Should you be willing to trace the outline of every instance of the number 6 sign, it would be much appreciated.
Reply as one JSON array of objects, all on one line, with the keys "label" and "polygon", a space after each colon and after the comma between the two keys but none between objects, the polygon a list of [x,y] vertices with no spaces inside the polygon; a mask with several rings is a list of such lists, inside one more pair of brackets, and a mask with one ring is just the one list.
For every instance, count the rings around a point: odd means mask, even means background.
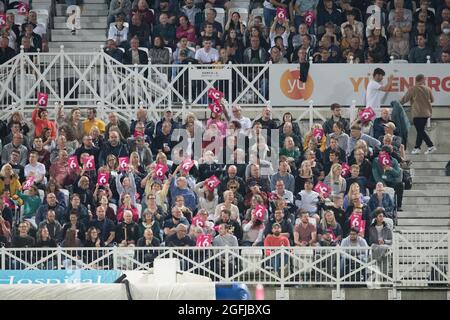
[{"label": "number 6 sign", "polygon": [[0,15],[0,28],[6,26],[6,14],[2,13]]},{"label": "number 6 sign", "polygon": [[92,156],[85,157],[83,162],[84,166],[84,169],[87,171],[91,171],[95,170],[95,163],[94,156],[90,155]]},{"label": "number 6 sign", "polygon": [[214,88],[210,88],[208,91],[208,97],[213,100],[213,101],[218,102],[223,98],[224,94],[220,91]]},{"label": "number 6 sign", "polygon": [[277,13],[276,14],[278,18],[278,20],[283,21],[286,19],[286,9],[278,7],[277,9]]},{"label": "number 6 sign", "polygon": [[119,170],[122,171],[127,171],[129,166],[129,158],[127,157],[119,157]]},{"label": "number 6 sign", "polygon": [[202,234],[197,237],[196,244],[197,247],[207,247],[211,246],[212,242],[212,235],[208,234],[209,235]]},{"label": "number 6 sign", "polygon": [[223,113],[223,109],[221,105],[219,103],[215,102],[216,103],[209,104],[208,106],[211,111],[217,114],[219,114]]},{"label": "number 6 sign", "polygon": [[41,107],[47,107],[48,103],[48,95],[49,94],[45,93],[40,92],[38,95],[38,105]]}]

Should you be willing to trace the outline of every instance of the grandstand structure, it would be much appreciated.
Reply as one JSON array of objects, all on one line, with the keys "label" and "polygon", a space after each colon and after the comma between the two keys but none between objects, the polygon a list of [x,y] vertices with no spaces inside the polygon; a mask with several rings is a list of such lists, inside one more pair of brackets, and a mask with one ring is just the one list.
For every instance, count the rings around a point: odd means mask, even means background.
[{"label": "grandstand structure", "polygon": [[[180,62],[178,41],[185,36],[174,32],[175,38],[156,50],[153,44],[161,10],[155,6],[148,9],[154,17],[147,46],[140,41],[138,52],[144,52],[146,63],[141,63],[141,55],[129,54],[130,62],[126,61],[131,39],[112,45],[109,30],[117,24],[108,12],[112,1],[84,0],[81,16],[81,28],[72,34],[66,25],[68,4],[47,0],[34,0],[30,8],[37,16],[35,31],[42,41],[42,47],[30,50],[16,42],[16,54],[0,65],[0,118],[5,124],[1,147],[12,141],[8,125],[14,113],[19,112],[28,124],[28,152],[35,149],[33,140],[38,126],[34,119],[37,101],[41,93],[46,93],[48,117],[58,132],[44,146],[50,155],[56,153],[46,169],[47,180],[52,178],[50,167],[58,161],[60,134],[72,124],[67,122],[73,109],[80,110],[82,122],[92,109],[111,133],[111,125],[117,125],[128,150],[127,154],[117,154],[115,158],[128,157],[139,136],[129,130],[138,126],[137,115],[143,109],[152,131],[143,133],[153,155],[148,165],[153,171],[160,148],[153,147],[161,134],[155,126],[162,124],[169,109],[182,129],[189,127],[187,117],[195,118],[193,124],[207,128],[211,122],[231,126],[225,118],[211,120],[209,89],[217,89],[225,95],[220,104],[228,115],[232,115],[237,105],[242,108],[242,114],[256,122],[265,120],[260,116],[268,106],[281,134],[284,115],[289,112],[300,131],[299,156],[289,167],[297,171],[309,149],[308,143],[316,125],[331,119],[330,104],[340,103],[344,117],[352,124],[359,123],[359,111],[365,107],[365,88],[376,66],[395,76],[395,87],[385,97],[382,104],[392,110],[390,102],[400,100],[417,74],[424,73],[435,97],[432,120],[426,129],[439,151],[432,154],[409,154],[414,147],[415,131],[412,127],[405,145],[408,164],[402,170],[409,172],[413,182],[411,190],[404,190],[402,209],[398,211],[396,195],[391,196],[393,207],[392,245],[383,247],[382,258],[376,243],[369,242],[368,227],[364,236],[367,243],[363,249],[341,246],[297,246],[293,234],[300,222],[298,211],[284,213],[292,228],[289,248],[264,246],[264,241],[252,227],[255,208],[250,202],[244,205],[244,198],[255,196],[250,186],[255,183],[262,187],[264,181],[251,176],[251,165],[243,170],[244,191],[238,221],[243,230],[239,238],[239,248],[220,243],[205,248],[195,244],[200,234],[211,234],[212,238],[219,237],[219,231],[206,224],[196,228],[193,220],[200,210],[213,204],[189,185],[190,192],[178,192],[178,187],[170,185],[169,196],[162,201],[168,221],[158,221],[161,231],[157,236],[164,245],[152,248],[122,245],[125,236],[93,248],[83,247],[86,236],[78,237],[79,249],[67,245],[67,235],[72,226],[69,218],[72,194],[82,191],[81,184],[83,174],[89,178],[88,194],[94,193],[99,171],[78,173],[71,183],[59,186],[65,214],[60,222],[62,229],[53,246],[13,245],[20,242],[22,220],[30,220],[28,233],[36,244],[41,228],[29,210],[44,207],[49,191],[44,184],[38,185],[39,206],[30,205],[27,192],[18,197],[3,194],[5,204],[11,208],[10,238],[1,231],[0,270],[40,270],[78,268],[82,269],[151,270],[155,258],[178,258],[183,271],[205,276],[218,283],[266,284],[281,287],[278,298],[289,298],[284,288],[301,285],[310,288],[321,286],[333,288],[333,299],[344,299],[346,286],[364,286],[389,290],[389,299],[401,299],[400,290],[449,285],[450,199],[450,177],[446,176],[445,166],[450,159],[450,150],[445,137],[449,135],[445,123],[449,120],[448,86],[449,76],[445,56],[449,49],[445,11],[449,10],[447,1],[412,1],[405,4],[403,11],[397,8],[404,1],[340,1],[317,1],[316,14],[306,32],[315,44],[307,48],[302,47],[303,37],[282,35],[277,43],[265,18],[277,16],[269,1],[231,1],[222,8],[216,8],[216,19],[227,34],[228,14],[238,12],[245,29],[255,24],[255,17],[260,16],[266,32],[264,54],[255,58],[261,48],[249,51],[252,59],[245,60],[245,49],[251,48],[251,37],[243,32],[240,47],[221,38],[222,48],[232,48],[225,53],[217,52],[218,63],[206,63],[198,52],[203,49],[205,38],[200,27],[209,16],[203,1],[189,1],[199,10],[185,9],[198,39],[187,46],[188,62]],[[409,55],[396,52],[390,42],[397,19],[390,16],[408,10],[403,26],[410,20]],[[167,243],[167,238],[179,231],[171,221],[178,194],[184,195],[183,214],[189,219],[188,242]],[[138,238],[145,242],[143,230],[147,228],[144,216],[149,191],[145,185],[136,189],[140,197],[130,205],[136,225],[143,229]],[[202,166],[200,159],[194,158],[194,169],[187,177],[198,183],[214,174],[224,181],[229,179],[225,163],[219,169]],[[266,215],[262,223],[271,227],[278,203],[269,196],[276,193],[275,168],[268,178],[269,184],[262,202]],[[361,39],[361,49],[352,51],[343,33],[349,10],[362,23],[363,29],[356,28],[351,38]],[[108,206],[116,219],[114,228],[125,229],[121,200],[126,193],[114,189]],[[81,204],[91,216],[86,218],[85,232],[97,219],[97,202],[84,194]],[[417,28],[423,18],[422,12],[427,12],[426,23],[427,51],[417,49]],[[80,168],[85,166],[80,158],[85,132],[65,145],[69,157],[79,149],[78,159]],[[215,192],[216,203],[208,220],[219,227],[224,221],[214,216],[228,186],[222,184]],[[184,4],[176,6],[177,1],[169,1],[169,18],[175,15],[173,32],[178,27]],[[331,194],[316,207],[321,221],[308,221],[318,229],[332,200]],[[15,24],[21,26],[28,18],[15,8],[4,11],[15,15]],[[382,33],[380,45],[366,45],[379,28]],[[116,168],[107,168],[116,189],[116,175],[129,176]],[[149,172],[144,166],[142,172],[131,173],[139,184]],[[297,34],[300,22],[293,18],[289,20],[292,34]],[[367,156],[373,165],[383,142]],[[302,206],[298,193],[294,191],[292,205],[297,209]],[[343,226],[340,239],[349,237],[350,225]],[[169,159],[169,172],[177,177],[176,164]],[[371,195],[369,187],[361,205],[365,209]],[[186,210],[192,194],[196,200],[195,207]],[[107,147],[109,136],[98,146],[101,151]],[[327,42],[330,32],[336,37],[334,45]],[[230,57],[234,45],[243,51]],[[19,180],[20,189],[26,184],[28,176]],[[371,225],[375,216],[373,210],[366,222]],[[126,19],[129,27],[133,23],[130,12]],[[281,54],[281,58],[271,52],[275,46]],[[242,26],[233,21],[238,35]],[[403,107],[411,120],[410,106]],[[2,166],[9,162],[9,153],[5,161],[2,154]],[[324,181],[319,172],[314,182]],[[327,233],[323,229],[316,243]],[[67,116],[61,118],[60,105]],[[0,182],[2,193],[8,188]],[[307,10],[300,5],[292,10]],[[297,53],[304,54],[299,64]],[[374,132],[365,127],[364,134]],[[262,128],[270,128],[267,120]],[[330,21],[335,30],[329,31]]]}]

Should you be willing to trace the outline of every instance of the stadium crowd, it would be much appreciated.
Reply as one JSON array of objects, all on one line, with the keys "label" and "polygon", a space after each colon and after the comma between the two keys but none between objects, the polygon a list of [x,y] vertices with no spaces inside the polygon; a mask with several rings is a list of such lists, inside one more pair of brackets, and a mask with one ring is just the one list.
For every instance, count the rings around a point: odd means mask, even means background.
[{"label": "stadium crowd", "polygon": [[[449,63],[450,1],[414,0],[371,1],[367,0],[309,0],[249,1],[249,11],[240,11],[232,1],[221,0],[201,1],[187,0],[181,1],[111,0],[108,18],[106,51],[120,61],[126,63],[147,63],[149,57],[154,64],[185,63],[215,64],[236,63],[294,63],[312,59],[317,63],[387,63],[391,57],[398,60],[406,60],[412,63],[426,63],[428,55],[430,62]],[[138,54],[140,48],[149,48],[148,55],[142,51]],[[280,8],[285,10],[281,18],[277,12]]]},{"label": "stadium crowd", "polygon": [[[426,63],[428,55],[430,62],[448,63],[450,59],[449,45],[450,19],[450,0],[394,0],[390,1],[376,0],[292,0],[250,1],[250,14],[237,10],[232,1],[216,0],[199,1],[189,0],[159,0],[155,1],[137,0],[110,0],[106,30],[107,37],[106,52],[121,62],[147,64],[149,57],[154,64],[184,63],[217,64],[232,63],[291,63],[307,61],[311,56],[316,63],[377,63],[388,62],[391,57],[400,60],[407,60],[411,63]],[[47,30],[36,21],[36,12],[29,11],[24,23],[17,26],[13,12],[5,13],[6,21],[0,28],[0,63],[5,62],[18,53],[22,44],[25,52],[48,51]],[[18,2],[0,0],[0,15],[8,9],[17,9]],[[278,8],[284,9],[283,18],[278,18]]]},{"label": "stadium crowd", "polygon": [[[2,245],[16,247],[53,247],[59,244],[64,247],[93,246],[195,246],[200,235],[211,235],[212,245],[252,246],[288,244],[294,246],[333,246],[349,235],[352,228],[356,228],[359,236],[370,244],[385,241],[381,226],[391,229],[396,210],[401,210],[403,188],[402,169],[408,167],[400,124],[405,119],[394,109],[392,118],[389,109],[382,109],[381,116],[367,124],[358,119],[353,124],[341,116],[341,105],[332,104],[332,117],[322,124],[316,123],[309,132],[302,132],[290,113],[285,113],[282,119],[273,119],[269,107],[264,108],[260,117],[251,121],[239,106],[232,106],[230,115],[225,106],[222,114],[211,113],[211,118],[202,124],[191,112],[181,121],[174,118],[171,110],[166,110],[161,119],[148,119],[145,108],[139,108],[132,123],[127,123],[111,112],[106,123],[96,116],[96,108],[89,108],[83,121],[80,109],[74,108],[67,114],[61,106],[55,119],[48,118],[48,109],[35,107],[31,123],[18,112],[13,113],[10,120],[1,124],[0,219],[0,236]],[[190,161],[195,145],[194,134],[200,134],[202,155]],[[279,145],[266,136],[264,129],[279,137]],[[395,197],[384,189],[388,186],[396,190]],[[208,148],[212,143],[207,135],[215,137],[215,148]],[[387,165],[379,160],[388,155],[391,160]],[[271,162],[270,155],[277,155],[278,163]],[[175,151],[184,138],[187,144]],[[246,141],[241,147],[237,141]],[[322,185],[329,189],[316,189]]]}]

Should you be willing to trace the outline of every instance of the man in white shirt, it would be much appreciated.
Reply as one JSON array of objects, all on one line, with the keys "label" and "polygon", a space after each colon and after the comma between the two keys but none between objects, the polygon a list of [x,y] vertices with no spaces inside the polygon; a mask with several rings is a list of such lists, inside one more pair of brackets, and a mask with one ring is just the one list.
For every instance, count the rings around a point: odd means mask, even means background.
[{"label": "man in white shirt", "polygon": [[225,107],[224,110],[224,114],[226,118],[229,122],[234,121],[238,121],[241,125],[241,127],[240,132],[243,134],[247,134],[249,129],[253,126],[252,125],[251,121],[248,117],[244,117],[242,114],[242,109],[239,105],[236,105],[232,106],[232,116],[230,117]]},{"label": "man in white shirt", "polygon": [[210,38],[205,37],[203,41],[203,48],[200,49],[196,51],[195,58],[197,60],[201,63],[204,64],[209,64],[217,62],[219,58],[219,53],[217,49],[213,48],[212,47],[212,42]]},{"label": "man in white shirt", "polygon": [[35,176],[35,184],[39,185],[40,184],[44,186],[47,184],[46,171],[45,166],[41,163],[38,162],[38,153],[35,151],[31,151],[29,157],[29,162],[30,163],[25,166],[24,171],[25,176],[27,179],[31,176]]},{"label": "man in white shirt", "polygon": [[392,84],[393,75],[389,76],[387,84],[383,86],[382,84],[381,84],[385,75],[385,71],[380,68],[376,68],[373,73],[373,79],[369,81],[366,91],[366,107],[371,107],[375,112],[379,116],[381,112],[381,106],[382,100],[386,92],[388,92]]}]

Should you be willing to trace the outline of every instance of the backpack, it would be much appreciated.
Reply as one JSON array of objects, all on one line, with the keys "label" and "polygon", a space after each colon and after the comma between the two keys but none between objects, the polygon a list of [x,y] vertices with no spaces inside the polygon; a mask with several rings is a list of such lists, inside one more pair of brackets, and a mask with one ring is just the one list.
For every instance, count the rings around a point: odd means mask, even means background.
[{"label": "backpack", "polygon": [[446,167],[446,176],[450,176],[450,161],[449,161],[446,166],[445,169]]},{"label": "backpack", "polygon": [[412,188],[412,183],[413,183],[411,175],[409,171],[405,170],[403,170],[403,180],[402,178],[404,185],[404,190],[411,190]]}]

